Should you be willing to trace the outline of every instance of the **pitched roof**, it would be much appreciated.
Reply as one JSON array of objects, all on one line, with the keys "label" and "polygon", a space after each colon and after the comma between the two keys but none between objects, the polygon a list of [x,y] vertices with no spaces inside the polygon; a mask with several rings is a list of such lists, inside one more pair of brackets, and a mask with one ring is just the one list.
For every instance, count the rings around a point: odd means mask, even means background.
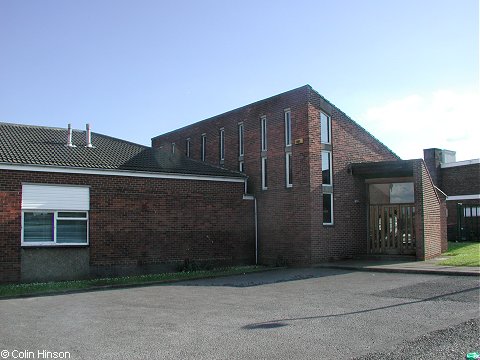
[{"label": "pitched roof", "polygon": [[7,164],[13,164],[36,165],[92,169],[123,170],[164,173],[235,177],[244,178],[243,174],[217,167],[185,157],[181,154],[173,154],[161,149],[155,149],[123,140],[92,132],[91,136],[92,148],[86,147],[86,130],[72,130],[72,143],[76,146],[72,147],[67,147],[67,129],[38,126],[3,123],[0,122],[0,163]]}]

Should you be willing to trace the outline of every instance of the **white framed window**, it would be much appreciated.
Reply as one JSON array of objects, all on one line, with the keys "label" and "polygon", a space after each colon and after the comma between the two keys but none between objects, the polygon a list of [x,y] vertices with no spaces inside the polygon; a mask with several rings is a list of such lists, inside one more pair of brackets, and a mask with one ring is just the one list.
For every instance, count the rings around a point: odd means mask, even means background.
[{"label": "white framed window", "polygon": [[320,112],[320,121],[321,139],[321,143],[326,144],[331,144],[331,119],[329,116],[322,112]]},{"label": "white framed window", "polygon": [[225,131],[222,127],[222,129],[220,129],[219,134],[220,140],[219,138],[220,146],[219,153],[220,161],[224,161],[225,157]]},{"label": "white framed window", "polygon": [[89,188],[78,186],[67,186],[39,184],[22,184],[22,221],[21,240],[22,246],[37,246],[68,245],[88,245],[88,222],[89,200]]},{"label": "white framed window", "polygon": [[175,154],[175,146],[176,146],[174,142],[172,142],[171,145],[171,150],[172,154]]},{"label": "white framed window", "polygon": [[244,171],[244,161],[239,161],[239,171],[243,173]]},{"label": "white framed window", "polygon": [[243,123],[240,123],[238,126],[238,132],[239,156],[244,156],[244,127]]},{"label": "white framed window", "polygon": [[480,207],[478,206],[470,206],[466,205],[463,210],[464,214],[463,213],[464,217],[480,217]]},{"label": "white framed window", "polygon": [[291,114],[290,110],[285,110],[284,116],[285,128],[285,145],[287,146],[291,146],[292,142],[291,123]]},{"label": "white framed window", "polygon": [[291,188],[293,185],[293,178],[292,159],[292,154],[293,153],[289,152],[285,154],[285,164],[286,170],[285,168],[286,182],[286,186],[287,188]]},{"label": "white framed window", "polygon": [[201,137],[201,160],[204,161],[206,160],[206,134],[202,134]]},{"label": "white framed window", "polygon": [[268,182],[267,163],[267,159],[266,157],[262,157],[261,160],[261,174],[262,190],[267,190],[268,188]]},{"label": "white framed window", "polygon": [[186,157],[190,157],[190,150],[191,142],[190,138],[187,138],[185,141],[185,153]]},{"label": "white framed window", "polygon": [[24,210],[22,213],[22,246],[53,245],[88,245],[88,212],[66,211],[30,211]]},{"label": "white framed window", "polygon": [[267,149],[267,121],[266,116],[262,116],[261,119],[261,149],[262,151],[266,151]]},{"label": "white framed window", "polygon": [[322,150],[321,154],[322,158],[322,184],[325,185],[331,185],[333,184],[332,179],[332,166],[331,155],[331,151]]},{"label": "white framed window", "polygon": [[333,225],[333,194],[329,193],[325,194],[324,192],[323,197],[323,225]]}]

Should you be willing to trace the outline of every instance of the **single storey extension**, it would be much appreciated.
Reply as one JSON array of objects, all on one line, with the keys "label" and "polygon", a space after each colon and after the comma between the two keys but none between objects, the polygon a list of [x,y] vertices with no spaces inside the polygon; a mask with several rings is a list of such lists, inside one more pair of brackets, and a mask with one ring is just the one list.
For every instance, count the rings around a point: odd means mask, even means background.
[{"label": "single storey extension", "polygon": [[135,144],[88,131],[0,123],[0,282],[33,281],[65,279],[162,271],[186,260],[199,261],[213,261],[226,264],[254,262],[254,203],[243,199],[246,179],[243,174],[213,166],[175,154]]}]

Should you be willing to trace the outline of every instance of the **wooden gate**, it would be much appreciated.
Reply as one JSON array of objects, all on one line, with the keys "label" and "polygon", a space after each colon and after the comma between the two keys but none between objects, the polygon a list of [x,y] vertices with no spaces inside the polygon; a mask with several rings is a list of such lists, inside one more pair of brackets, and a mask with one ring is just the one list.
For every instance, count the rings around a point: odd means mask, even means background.
[{"label": "wooden gate", "polygon": [[369,254],[388,254],[395,255],[400,254],[411,255],[415,255],[416,251],[415,224],[415,206],[412,204],[391,204],[387,205],[370,205],[369,212],[369,234],[367,248]]}]

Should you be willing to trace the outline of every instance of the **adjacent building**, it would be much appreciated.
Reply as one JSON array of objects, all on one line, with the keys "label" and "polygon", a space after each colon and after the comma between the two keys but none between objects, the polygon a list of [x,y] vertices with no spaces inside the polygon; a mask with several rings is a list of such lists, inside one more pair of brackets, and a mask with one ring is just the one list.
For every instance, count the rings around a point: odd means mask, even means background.
[{"label": "adjacent building", "polygon": [[433,148],[424,150],[424,158],[435,185],[439,187],[446,195],[448,213],[447,224],[449,240],[464,241],[480,241],[480,159],[475,159],[464,161],[456,161],[456,152],[449,150]]}]

